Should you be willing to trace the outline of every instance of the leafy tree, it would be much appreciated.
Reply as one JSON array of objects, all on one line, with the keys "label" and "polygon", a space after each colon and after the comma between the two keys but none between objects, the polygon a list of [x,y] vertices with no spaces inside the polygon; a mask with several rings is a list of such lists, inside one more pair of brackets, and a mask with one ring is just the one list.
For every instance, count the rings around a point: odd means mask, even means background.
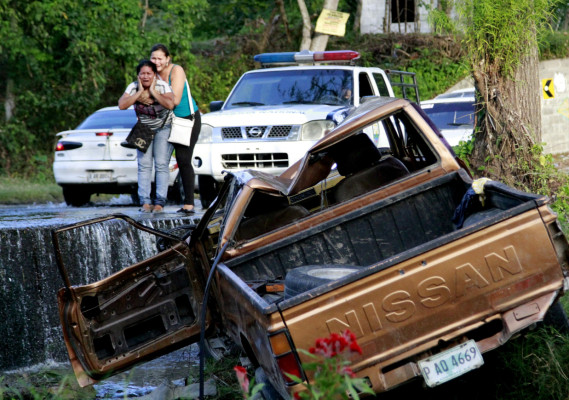
[{"label": "leafy tree", "polygon": [[171,46],[174,54],[179,54],[181,59],[190,59],[192,21],[201,19],[208,8],[205,0],[148,1],[144,4],[127,0],[110,1],[102,0],[52,0],[32,1],[0,0],[0,69],[2,76],[0,80],[0,93],[4,94],[3,102],[8,106],[0,140],[0,169],[13,174],[34,161],[33,154],[37,152],[48,154],[54,143],[53,134],[59,130],[73,128],[83,118],[99,107],[114,104],[128,83],[134,79],[134,69],[139,59],[149,57],[149,49],[155,42],[163,42]]},{"label": "leafy tree", "polygon": [[[478,93],[476,111],[477,119],[474,146],[470,161],[477,174],[504,181],[510,185],[537,190],[531,171],[538,167],[543,159],[539,151],[541,138],[540,93],[538,70],[538,35],[547,24],[555,0],[455,0],[454,4],[460,16],[458,30],[463,36],[475,85]],[[444,22],[445,13],[438,14],[438,27],[449,27],[448,19]]]}]

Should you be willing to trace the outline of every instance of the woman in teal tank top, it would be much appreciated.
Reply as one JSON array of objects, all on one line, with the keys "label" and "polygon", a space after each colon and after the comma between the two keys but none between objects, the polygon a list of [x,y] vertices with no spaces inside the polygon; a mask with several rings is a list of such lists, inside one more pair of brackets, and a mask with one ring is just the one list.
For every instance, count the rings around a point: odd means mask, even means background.
[{"label": "woman in teal tank top", "polygon": [[170,54],[167,48],[162,44],[157,44],[152,47],[150,60],[156,65],[158,73],[161,79],[169,83],[174,94],[174,102],[176,105],[173,111],[176,116],[190,119],[194,119],[194,123],[191,134],[190,146],[186,146],[178,144],[174,144],[176,158],[184,190],[184,205],[177,211],[186,214],[193,214],[195,211],[194,201],[195,175],[192,164],[193,151],[198,138],[201,127],[201,116],[194,99],[191,98],[194,112],[192,115],[188,101],[189,95],[185,83],[187,78],[184,70],[180,65],[172,64]]}]

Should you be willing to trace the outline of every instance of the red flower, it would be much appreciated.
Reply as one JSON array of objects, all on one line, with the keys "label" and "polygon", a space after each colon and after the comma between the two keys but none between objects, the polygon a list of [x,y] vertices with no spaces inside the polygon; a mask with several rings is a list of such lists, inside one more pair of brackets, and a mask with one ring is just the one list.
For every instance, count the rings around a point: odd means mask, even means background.
[{"label": "red flower", "polygon": [[362,349],[357,343],[355,334],[348,330],[346,330],[341,335],[337,333],[331,333],[330,337],[326,338],[320,338],[316,339],[315,346],[309,349],[309,353],[321,355],[326,358],[331,358],[343,352],[347,347],[350,351],[362,354]]},{"label": "red flower", "polygon": [[374,392],[363,378],[358,378],[352,369],[348,366],[350,357],[350,353],[357,353],[362,354],[362,349],[358,344],[354,333],[348,330],[341,333],[331,333],[329,337],[316,339],[315,346],[309,349],[309,353],[320,356],[319,361],[312,363],[302,364],[303,368],[314,372],[313,379],[313,383],[304,384],[306,391],[301,394],[295,393],[294,399],[330,399],[345,398],[347,392],[352,392],[356,390],[369,394],[373,394]]},{"label": "red flower", "polygon": [[347,375],[352,378],[356,378],[356,374],[354,373],[350,367],[346,366],[345,366],[339,371],[338,372],[343,375]]},{"label": "red flower", "polygon": [[350,347],[349,345],[350,351],[360,353],[358,354],[363,354],[362,350],[358,343],[354,341],[355,342],[350,343]]},{"label": "red flower", "polygon": [[247,371],[244,367],[240,366],[236,366],[235,365],[234,370],[236,373],[238,381],[242,390],[244,394],[245,399],[249,392],[249,380],[247,376]]}]

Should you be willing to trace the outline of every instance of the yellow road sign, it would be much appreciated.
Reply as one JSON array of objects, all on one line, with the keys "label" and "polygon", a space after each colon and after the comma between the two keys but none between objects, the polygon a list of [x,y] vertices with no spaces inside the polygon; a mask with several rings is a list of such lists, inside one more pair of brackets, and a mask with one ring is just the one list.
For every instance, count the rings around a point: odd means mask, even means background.
[{"label": "yellow road sign", "polygon": [[550,99],[555,97],[553,81],[553,79],[549,78],[545,78],[547,79],[542,79],[542,83],[543,93],[545,99]]}]

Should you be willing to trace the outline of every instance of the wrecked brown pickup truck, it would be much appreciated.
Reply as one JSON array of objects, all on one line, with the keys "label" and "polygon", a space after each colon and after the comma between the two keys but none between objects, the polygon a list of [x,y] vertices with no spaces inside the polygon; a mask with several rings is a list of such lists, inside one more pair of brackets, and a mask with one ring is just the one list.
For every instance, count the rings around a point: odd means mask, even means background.
[{"label": "wrecked brown pickup truck", "polygon": [[[195,228],[180,236],[152,230],[120,214],[89,223],[103,223],[115,217],[157,235],[163,251],[132,265],[117,265],[118,272],[95,283],[72,287],[65,268],[59,237],[73,226],[53,233],[65,286],[58,294],[60,315],[70,359],[80,384],[85,385],[197,340],[203,323],[211,333],[220,326],[245,352],[273,394],[265,397],[286,397],[303,388],[286,377],[287,372],[309,380],[302,368],[304,354],[296,350],[312,347],[316,339],[350,328],[364,352],[350,359],[357,376],[367,378],[375,392],[383,392],[416,377],[433,387],[482,364],[483,353],[499,347],[515,334],[543,319],[548,311],[563,312],[557,301],[565,290],[568,246],[546,197],[518,191],[494,181],[485,182],[483,194],[472,192],[472,179],[457,162],[451,150],[417,105],[401,99],[380,98],[369,100],[348,115],[342,123],[312,147],[302,159],[277,178],[252,170],[229,176],[214,203]],[[207,317],[202,322],[200,312],[208,277],[214,267]],[[453,356],[464,361],[460,368],[443,368]]]}]

